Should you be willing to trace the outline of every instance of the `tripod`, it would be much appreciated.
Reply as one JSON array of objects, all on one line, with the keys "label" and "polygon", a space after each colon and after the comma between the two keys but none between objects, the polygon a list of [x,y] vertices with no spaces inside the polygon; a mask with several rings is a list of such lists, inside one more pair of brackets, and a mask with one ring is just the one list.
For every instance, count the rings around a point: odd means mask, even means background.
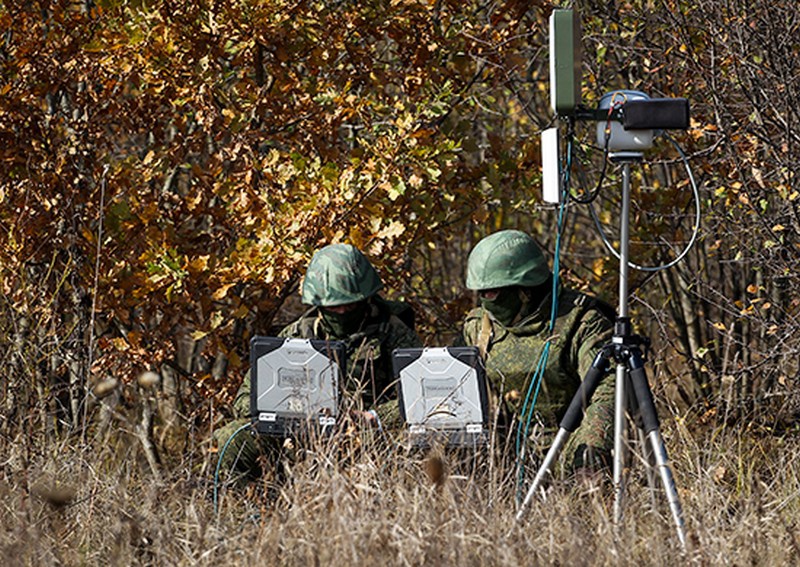
[{"label": "tripod", "polygon": [[[608,371],[612,358],[616,363],[613,471],[613,482],[615,491],[614,510],[614,522],[618,525],[622,518],[622,503],[624,492],[623,463],[625,416],[626,405],[635,405],[640,417],[638,427],[646,449],[648,444],[663,485],[681,545],[685,548],[685,532],[682,511],[663,440],[660,433],[658,417],[644,367],[644,357],[641,346],[648,344],[648,340],[632,333],[631,320],[628,315],[629,218],[630,202],[630,164],[642,160],[642,154],[637,152],[622,152],[611,155],[611,160],[623,164],[623,178],[620,232],[620,251],[619,308],[614,327],[612,342],[602,348],[596,356],[559,425],[559,430],[538,471],[515,518],[520,520],[534,495],[555,463],[568,438],[579,426],[592,395]],[[648,477],[652,489],[654,484],[652,470],[648,464]],[[627,389],[630,383],[634,396],[629,396]]]}]

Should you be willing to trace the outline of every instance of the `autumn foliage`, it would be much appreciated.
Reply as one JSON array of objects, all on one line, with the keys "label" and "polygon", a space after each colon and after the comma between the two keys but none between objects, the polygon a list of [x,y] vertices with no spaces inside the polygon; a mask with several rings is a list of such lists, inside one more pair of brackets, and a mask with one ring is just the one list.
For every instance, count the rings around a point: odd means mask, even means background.
[{"label": "autumn foliage", "polygon": [[[538,133],[555,122],[548,108],[546,2],[377,1],[344,2],[125,2],[111,1],[4,2],[0,11],[0,294],[0,342],[3,352],[5,418],[27,416],[43,428],[86,425],[88,391],[111,379],[128,384],[145,369],[162,375],[161,394],[188,416],[202,399],[225,404],[247,364],[247,340],[253,333],[267,333],[298,312],[295,291],[312,251],[328,242],[347,241],[367,251],[392,291],[414,303],[423,335],[431,342],[450,340],[472,298],[462,289],[465,255],[476,238],[498,228],[523,227],[552,251],[555,214],[541,203]],[[798,15],[788,3],[695,2],[633,0],[623,3],[578,2],[584,28],[584,102],[592,106],[605,91],[631,87],[658,96],[686,96],[692,103],[693,129],[679,137],[697,177],[703,207],[702,236],[686,261],[664,274],[636,276],[636,309],[667,363],[658,371],[688,408],[752,412],[767,395],[789,412],[796,397],[798,300],[792,296],[797,272],[797,121]],[[639,240],[687,241],[690,224],[681,217],[691,207],[687,181],[674,152],[642,178],[636,221]],[[564,278],[614,301],[615,267],[583,212],[566,229]],[[597,176],[590,135],[580,132],[587,187]],[[600,217],[613,231],[615,193],[609,190],[599,202]],[[670,245],[642,250],[657,262],[675,252]]]}]

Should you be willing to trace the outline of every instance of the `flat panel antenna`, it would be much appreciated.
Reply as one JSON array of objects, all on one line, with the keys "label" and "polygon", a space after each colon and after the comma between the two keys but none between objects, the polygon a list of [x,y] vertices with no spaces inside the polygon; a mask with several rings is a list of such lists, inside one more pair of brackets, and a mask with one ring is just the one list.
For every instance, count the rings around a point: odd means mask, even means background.
[{"label": "flat panel antenna", "polygon": [[581,41],[580,22],[576,12],[572,10],[555,10],[550,14],[549,25],[550,69],[550,87],[551,107],[558,116],[572,116],[580,102],[581,78]]}]

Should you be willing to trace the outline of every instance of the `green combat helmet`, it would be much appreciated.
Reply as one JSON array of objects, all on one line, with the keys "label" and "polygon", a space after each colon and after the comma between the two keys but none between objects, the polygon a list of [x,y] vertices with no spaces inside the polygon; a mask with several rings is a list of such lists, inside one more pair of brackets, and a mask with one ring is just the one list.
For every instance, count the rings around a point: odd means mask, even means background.
[{"label": "green combat helmet", "polygon": [[302,288],[302,302],[308,305],[333,307],[362,301],[372,296],[382,288],[382,281],[373,267],[361,251],[351,245],[345,244],[331,244],[317,251],[312,258],[307,269]]},{"label": "green combat helmet", "polygon": [[518,230],[504,230],[483,238],[470,253],[468,261],[466,287],[472,290],[485,290],[512,286],[535,287],[545,282],[550,275],[546,260],[540,248],[530,236]]}]

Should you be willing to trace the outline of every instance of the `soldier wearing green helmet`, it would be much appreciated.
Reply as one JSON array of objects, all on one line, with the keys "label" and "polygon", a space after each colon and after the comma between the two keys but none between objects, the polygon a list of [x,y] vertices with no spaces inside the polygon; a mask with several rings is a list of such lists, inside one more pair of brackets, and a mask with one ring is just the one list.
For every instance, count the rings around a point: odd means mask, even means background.
[{"label": "soldier wearing green helmet", "polygon": [[[521,412],[530,382],[536,371],[542,351],[549,340],[549,352],[535,408],[537,416],[528,432],[534,432],[529,441],[538,450],[547,449],[559,422],[600,348],[610,342],[613,334],[613,309],[603,302],[573,290],[560,289],[554,327],[550,330],[553,279],[545,258],[540,248],[530,236],[518,230],[504,230],[485,237],[473,249],[468,260],[466,286],[478,292],[480,305],[467,314],[463,329],[463,340],[468,344],[477,346],[484,357],[489,385],[508,422],[522,419]],[[564,453],[569,460],[566,464],[569,469],[600,468],[608,465],[613,441],[614,388],[613,377],[609,376],[601,384],[594,395],[580,427],[572,436]]]},{"label": "soldier wearing green helmet", "polygon": [[[394,427],[400,420],[395,393],[391,354],[394,349],[423,346],[413,327],[413,312],[408,304],[385,300],[378,294],[383,285],[377,272],[361,251],[349,244],[331,244],[317,251],[309,263],[302,286],[302,303],[311,307],[299,319],[284,328],[277,336],[295,338],[336,340],[345,342],[347,350],[346,363],[342,385],[354,409],[350,414],[363,425]],[[250,434],[237,436],[226,450],[219,468],[240,472],[251,478],[259,473],[258,455],[280,452],[279,439],[265,437],[253,438]],[[238,430],[250,421],[250,377],[248,371],[233,404],[236,419],[213,433],[219,448]]]}]

